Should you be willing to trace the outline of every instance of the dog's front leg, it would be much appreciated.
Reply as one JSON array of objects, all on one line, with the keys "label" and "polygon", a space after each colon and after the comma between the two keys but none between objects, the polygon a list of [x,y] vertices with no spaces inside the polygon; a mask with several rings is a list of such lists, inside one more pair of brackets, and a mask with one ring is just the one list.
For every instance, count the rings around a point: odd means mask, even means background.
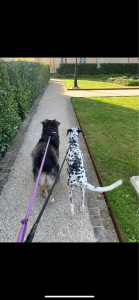
[{"label": "dog's front leg", "polygon": [[70,212],[72,217],[74,214],[74,206],[72,196],[72,189],[70,189]]}]

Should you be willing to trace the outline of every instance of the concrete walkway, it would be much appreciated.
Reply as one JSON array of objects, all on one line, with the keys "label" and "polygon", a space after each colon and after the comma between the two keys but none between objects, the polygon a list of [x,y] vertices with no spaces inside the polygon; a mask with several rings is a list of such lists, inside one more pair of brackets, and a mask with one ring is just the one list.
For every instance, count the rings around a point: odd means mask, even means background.
[{"label": "concrete walkway", "polygon": [[123,89],[117,90],[119,89],[111,90],[80,90],[76,89],[78,90],[66,90],[65,93],[67,96],[74,97],[104,97],[119,96],[123,97],[124,96],[139,96],[139,89]]},{"label": "concrete walkway", "polygon": [[[70,100],[71,92],[66,90],[62,80],[55,79],[51,79],[38,103],[30,118],[28,129],[23,136],[20,131],[12,146],[14,150],[18,145],[18,138],[22,139],[22,144],[16,156],[15,162],[8,167],[8,171],[9,175],[1,193],[0,200],[0,242],[16,242],[21,225],[20,221],[25,217],[29,202],[34,186],[32,170],[31,152],[40,137],[42,129],[41,121],[45,119],[56,119],[62,123],[59,127],[60,139],[60,166],[63,160],[68,143],[68,137],[66,137],[66,132],[68,128],[79,126]],[[60,179],[54,191],[55,202],[53,204],[49,203],[46,208],[38,226],[33,242],[119,242],[104,199],[100,199],[98,195],[90,191],[86,191],[85,204],[85,211],[80,213],[79,206],[81,198],[81,193],[79,188],[74,192],[75,214],[72,218],[70,215],[68,190],[67,186],[67,167],[65,162]],[[84,156],[84,163],[87,175],[88,182],[98,186],[99,184],[83,138],[80,134],[79,140],[79,144]],[[38,190],[36,194],[28,224],[26,237],[35,221],[42,207],[44,200]],[[11,151],[11,146],[7,152],[7,158]],[[73,91],[74,94],[77,93],[77,91]],[[2,179],[2,171],[0,175]],[[78,91],[79,94],[83,92]]]}]

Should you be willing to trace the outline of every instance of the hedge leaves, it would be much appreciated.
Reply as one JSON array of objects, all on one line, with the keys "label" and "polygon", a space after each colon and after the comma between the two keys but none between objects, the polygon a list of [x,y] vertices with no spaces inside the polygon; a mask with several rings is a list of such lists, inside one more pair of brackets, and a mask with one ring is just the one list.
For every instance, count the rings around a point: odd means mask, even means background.
[{"label": "hedge leaves", "polygon": [[45,86],[50,78],[50,66],[41,63],[33,62],[16,61],[6,62],[0,59],[0,156],[4,153],[11,142],[15,136],[20,126],[21,122],[25,117],[35,99]]}]

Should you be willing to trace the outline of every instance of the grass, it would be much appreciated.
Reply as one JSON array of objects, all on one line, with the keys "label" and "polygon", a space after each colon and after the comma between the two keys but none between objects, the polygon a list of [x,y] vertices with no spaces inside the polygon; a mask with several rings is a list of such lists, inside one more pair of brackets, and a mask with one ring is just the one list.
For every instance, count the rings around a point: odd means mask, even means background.
[{"label": "grass", "polygon": [[106,97],[104,98],[72,98],[73,104],[76,110],[89,146],[102,180],[103,185],[108,185],[119,179],[123,178],[123,182],[122,186],[110,192],[107,192],[108,197],[118,223],[122,235],[125,242],[139,242],[139,208],[135,191],[130,182],[130,177],[138,174],[138,109],[139,111],[138,97]]},{"label": "grass", "polygon": [[[121,84],[110,82],[107,81],[108,78],[106,77],[111,77],[111,75],[103,77],[105,76],[103,75],[104,76],[92,77],[86,77],[78,78],[77,82],[78,86],[82,89],[98,89],[117,88],[139,88],[139,86],[126,86]],[[67,79],[63,79],[67,87],[67,89],[72,89],[72,87],[74,83],[74,79],[69,78]]]}]

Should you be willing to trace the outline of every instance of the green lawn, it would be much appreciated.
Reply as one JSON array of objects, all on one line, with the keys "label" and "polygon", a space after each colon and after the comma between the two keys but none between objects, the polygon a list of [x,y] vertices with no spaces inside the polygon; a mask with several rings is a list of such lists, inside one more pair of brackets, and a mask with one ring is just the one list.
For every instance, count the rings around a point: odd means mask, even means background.
[{"label": "green lawn", "polygon": [[108,185],[119,179],[123,179],[123,184],[119,188],[107,193],[109,199],[123,237],[124,241],[129,242],[139,242],[139,207],[134,189],[130,183],[130,177],[138,174],[138,109],[139,111],[138,97],[106,97],[104,98],[72,98],[73,103],[89,145],[92,154],[104,185]]},{"label": "green lawn", "polygon": [[[78,86],[82,89],[99,89],[116,88],[139,88],[139,86],[127,86],[120,84],[115,84],[117,83],[108,82],[105,78],[107,77],[101,76],[97,77],[86,77],[78,78],[77,82]],[[70,79],[72,78],[68,79],[63,79],[68,89],[71,89],[74,83],[74,79]],[[104,78],[105,80],[102,79]]]}]

